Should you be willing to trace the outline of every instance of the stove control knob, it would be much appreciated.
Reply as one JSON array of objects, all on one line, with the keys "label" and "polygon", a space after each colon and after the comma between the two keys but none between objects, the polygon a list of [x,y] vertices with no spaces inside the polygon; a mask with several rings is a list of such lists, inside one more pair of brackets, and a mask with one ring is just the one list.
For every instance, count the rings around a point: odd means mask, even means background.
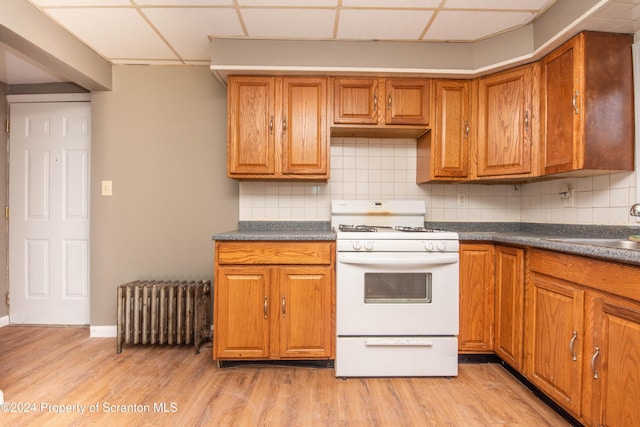
[{"label": "stove control knob", "polygon": [[433,242],[429,241],[425,241],[424,244],[425,249],[430,252],[432,252],[434,250],[434,246]]},{"label": "stove control knob", "polygon": [[361,242],[359,241],[352,241],[352,248],[357,251],[361,249]]},{"label": "stove control knob", "polygon": [[446,241],[440,241],[437,246],[439,251],[443,252],[445,251],[447,246]]},{"label": "stove control knob", "polygon": [[372,241],[366,241],[364,245],[364,246],[367,251],[369,251],[373,250],[374,246],[374,242]]}]

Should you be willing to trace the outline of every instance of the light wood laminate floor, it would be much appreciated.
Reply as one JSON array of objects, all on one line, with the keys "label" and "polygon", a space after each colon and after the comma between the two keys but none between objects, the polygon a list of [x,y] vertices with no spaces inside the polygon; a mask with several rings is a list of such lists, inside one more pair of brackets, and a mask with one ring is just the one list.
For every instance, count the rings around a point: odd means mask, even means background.
[{"label": "light wood laminate floor", "polygon": [[219,369],[211,358],[211,343],[205,344],[197,356],[191,347],[146,346],[125,346],[122,353],[117,356],[115,338],[89,338],[88,328],[38,327],[0,327],[0,386],[6,402],[0,415],[0,426],[152,425],[157,426],[472,426],[562,426],[568,424],[500,366],[495,364],[464,364],[459,366],[459,376],[454,378],[353,378],[345,380],[335,378],[333,369],[252,364]]}]

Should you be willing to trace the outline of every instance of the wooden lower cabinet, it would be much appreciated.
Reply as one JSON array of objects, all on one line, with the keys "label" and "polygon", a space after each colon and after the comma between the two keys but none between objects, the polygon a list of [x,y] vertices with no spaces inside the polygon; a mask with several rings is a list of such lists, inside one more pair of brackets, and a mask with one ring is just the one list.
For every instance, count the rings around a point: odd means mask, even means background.
[{"label": "wooden lower cabinet", "polygon": [[524,374],[542,391],[577,417],[581,417],[582,363],[585,332],[584,325],[584,291],[572,284],[534,271],[530,273],[526,292],[525,347]]},{"label": "wooden lower cabinet", "polygon": [[531,248],[529,256],[529,278],[526,291],[525,338],[525,360],[524,375],[541,390],[586,426],[640,426],[640,323],[640,267],[585,257]]},{"label": "wooden lower cabinet", "polygon": [[495,339],[494,347],[495,353],[516,370],[522,371],[523,353],[524,278],[525,269],[524,262],[524,249],[497,245],[495,249]]},{"label": "wooden lower cabinet", "polygon": [[585,399],[593,409],[585,414],[591,417],[589,424],[600,426],[640,426],[640,303],[607,296],[597,293],[589,293],[588,298],[589,331],[593,331],[593,340],[589,342],[585,350],[585,383]]},{"label": "wooden lower cabinet", "polygon": [[493,353],[494,298],[494,244],[462,243],[459,250],[460,256],[460,327],[458,339],[459,354]]},{"label": "wooden lower cabinet", "polygon": [[333,242],[307,243],[253,242],[223,242],[216,242],[214,300],[214,335],[213,358],[219,360],[264,359],[334,359],[334,330],[335,304],[334,268],[335,246]]}]

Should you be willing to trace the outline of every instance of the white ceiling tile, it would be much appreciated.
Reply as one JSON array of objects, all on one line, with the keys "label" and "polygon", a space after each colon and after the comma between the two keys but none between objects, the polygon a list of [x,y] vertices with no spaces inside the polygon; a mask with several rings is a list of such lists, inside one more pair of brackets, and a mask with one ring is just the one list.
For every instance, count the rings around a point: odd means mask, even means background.
[{"label": "white ceiling tile", "polygon": [[342,7],[349,7],[372,8],[425,8],[438,8],[442,0],[396,0],[392,2],[388,0],[342,0]]},{"label": "white ceiling tile", "polygon": [[459,11],[440,11],[436,17],[427,32],[424,38],[426,40],[437,40],[466,41],[480,39],[499,32],[522,25],[528,22],[533,18],[534,14],[527,12],[495,12],[489,13],[485,12]]},{"label": "white ceiling tile", "polygon": [[628,3],[624,3],[614,2],[609,4],[608,4],[598,11],[597,15],[599,18],[622,19],[627,19],[631,16],[631,12],[635,5]]},{"label": "white ceiling tile", "polygon": [[340,13],[337,38],[368,40],[374,39],[381,40],[419,40],[434,11],[420,10],[373,10],[347,9]]},{"label": "white ceiling tile", "polygon": [[183,59],[196,60],[203,60],[210,59],[211,54],[208,36],[223,37],[234,37],[245,36],[235,9],[225,8],[143,8],[142,11]]},{"label": "white ceiling tile", "polygon": [[88,45],[104,56],[111,59],[141,58],[154,59],[174,59],[175,55],[135,9],[129,8],[97,8],[93,9],[79,8],[69,8],[57,9],[46,9],[51,16]]},{"label": "white ceiling tile", "polygon": [[183,7],[190,6],[234,6],[233,0],[135,0],[135,4],[142,6],[179,6]]},{"label": "white ceiling tile", "polygon": [[84,7],[99,6],[132,6],[130,0],[29,0],[33,3],[41,7],[60,6],[80,6]]},{"label": "white ceiling tile", "polygon": [[339,4],[337,0],[237,0],[238,5],[243,6],[263,6],[273,7],[277,6],[305,8],[306,7],[335,7]]},{"label": "white ceiling tile", "polygon": [[335,11],[331,10],[315,9],[254,9],[248,8],[241,11],[242,16],[249,37],[295,38],[308,39],[328,38],[332,38],[335,18]]},{"label": "white ceiling tile", "polygon": [[555,2],[557,0],[520,0],[516,1],[512,0],[447,0],[444,6],[445,9],[480,9],[527,10],[543,10]]}]

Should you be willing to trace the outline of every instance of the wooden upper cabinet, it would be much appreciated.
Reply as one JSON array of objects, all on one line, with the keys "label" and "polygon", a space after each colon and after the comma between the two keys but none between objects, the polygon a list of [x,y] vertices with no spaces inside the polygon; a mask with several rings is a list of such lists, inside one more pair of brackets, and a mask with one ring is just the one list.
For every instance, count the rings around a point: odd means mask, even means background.
[{"label": "wooden upper cabinet", "polygon": [[333,81],[333,123],[332,134],[338,136],[385,136],[416,137],[425,132],[428,128],[430,122],[431,86],[431,79],[414,79],[410,78],[388,79],[335,77]]},{"label": "wooden upper cabinet", "polygon": [[634,113],[632,59],[631,47],[634,36],[607,33],[583,32],[570,40],[541,60],[541,92],[542,130],[541,153],[542,173],[546,175],[586,170],[607,172],[612,171],[633,170],[634,144]]},{"label": "wooden upper cabinet", "polygon": [[274,77],[236,77],[230,76],[228,80],[228,137],[227,164],[229,177],[248,175],[275,175],[275,100],[276,86]]},{"label": "wooden upper cabinet", "polygon": [[279,179],[326,180],[329,176],[329,130],[327,112],[327,77],[274,77],[252,76],[229,76],[228,81],[228,151],[227,168],[229,177],[240,179]]},{"label": "wooden upper cabinet", "polygon": [[436,80],[434,85],[435,89],[435,110],[433,127],[431,133],[431,165],[433,172],[433,177],[440,178],[467,178],[469,173],[469,145],[471,137],[470,131],[471,127],[471,82],[460,80]]},{"label": "wooden upper cabinet", "polygon": [[356,78],[336,78],[334,81],[334,101],[333,124],[353,124],[376,125],[379,119],[378,116],[380,101],[378,91],[378,79]]},{"label": "wooden upper cabinet", "polygon": [[537,148],[538,134],[538,92],[539,64],[535,63],[478,79],[478,118],[477,141],[477,173],[478,177],[531,175],[536,170],[532,162],[533,145]]},{"label": "wooden upper cabinet", "polygon": [[385,83],[386,94],[385,101],[385,124],[410,125],[429,125],[430,119],[430,88],[431,84],[430,80],[424,79],[387,79]]},{"label": "wooden upper cabinet", "polygon": [[294,77],[290,78],[283,78],[283,99],[282,138],[281,144],[282,150],[282,171],[283,175],[312,176],[318,175],[328,178],[328,148],[329,142],[327,112],[327,83],[326,78]]}]

